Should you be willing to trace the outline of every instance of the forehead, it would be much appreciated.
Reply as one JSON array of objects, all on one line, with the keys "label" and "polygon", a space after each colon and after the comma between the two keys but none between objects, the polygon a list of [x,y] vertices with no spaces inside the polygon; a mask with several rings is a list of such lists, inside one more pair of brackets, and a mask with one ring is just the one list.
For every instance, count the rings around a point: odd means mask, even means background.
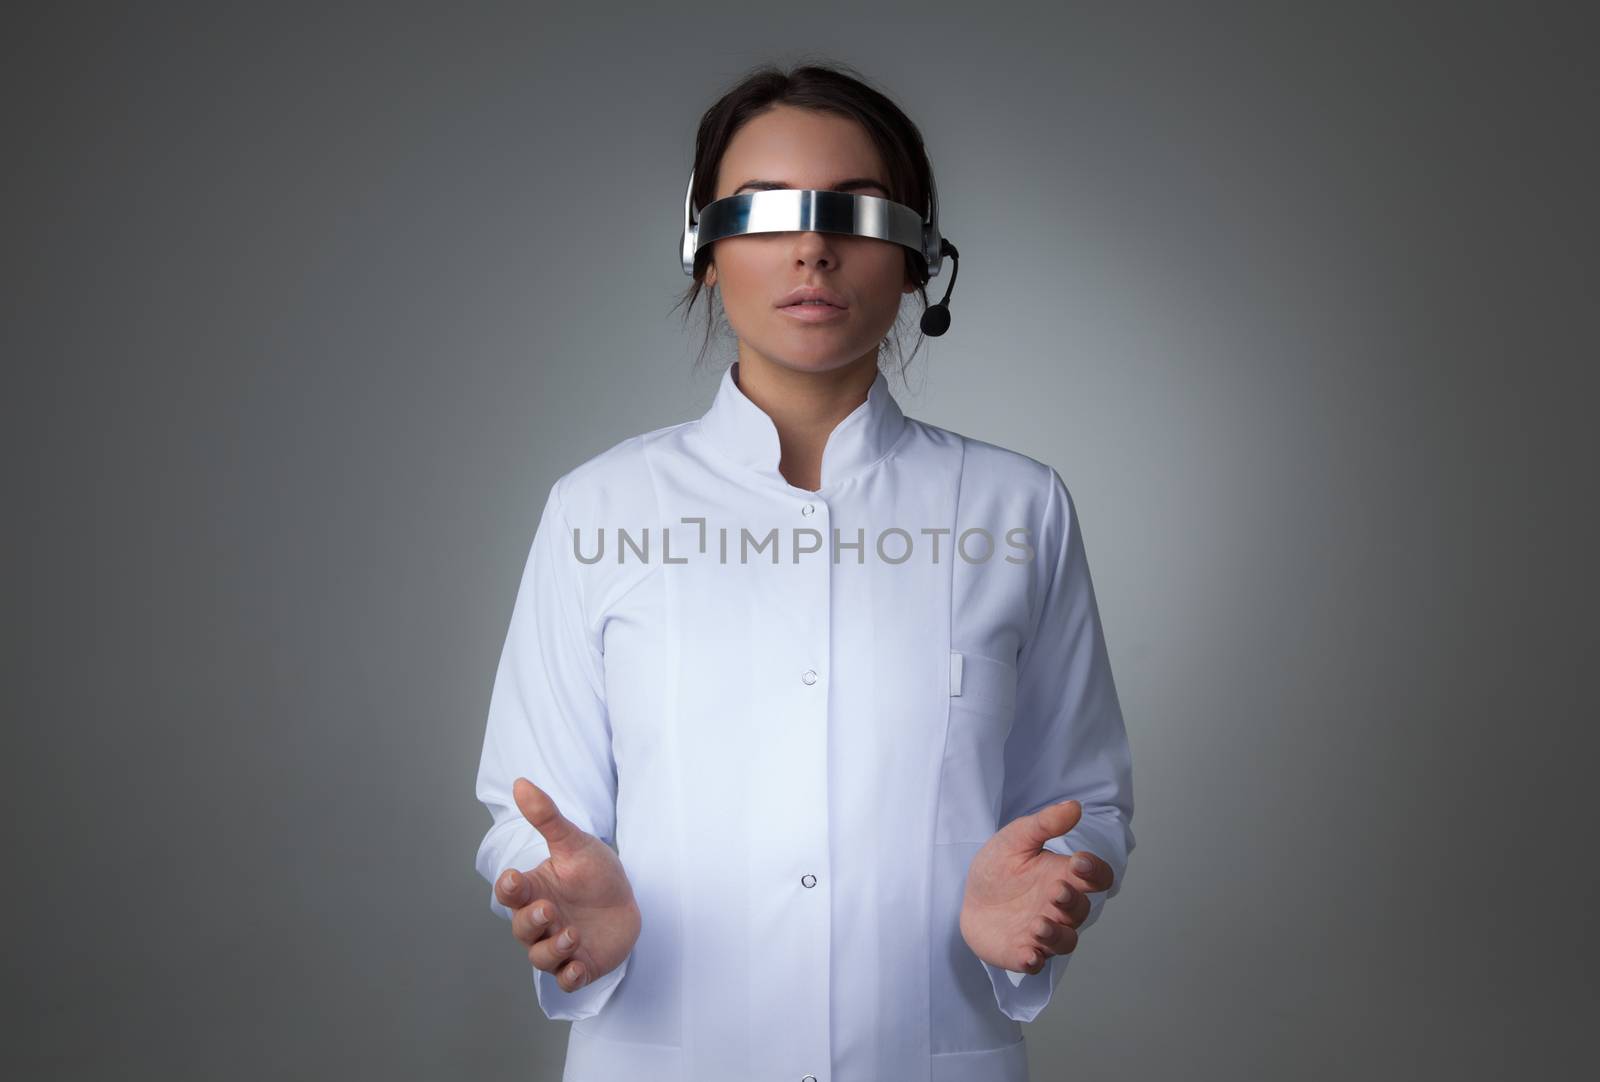
[{"label": "forehead", "polygon": [[841,178],[870,177],[882,181],[887,191],[888,177],[879,153],[860,124],[848,118],[780,105],[746,122],[730,140],[720,164],[716,187],[717,197],[728,195],[739,185],[753,178],[784,183],[796,188],[826,189]]}]

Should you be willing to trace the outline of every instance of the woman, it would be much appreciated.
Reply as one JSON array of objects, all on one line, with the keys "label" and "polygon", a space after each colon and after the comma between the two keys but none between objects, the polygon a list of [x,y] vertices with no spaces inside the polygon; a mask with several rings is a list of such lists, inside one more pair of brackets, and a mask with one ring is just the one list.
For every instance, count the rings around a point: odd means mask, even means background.
[{"label": "woman", "polygon": [[[1130,755],[1073,503],[1057,471],[1029,457],[903,416],[878,365],[905,293],[927,300],[928,262],[911,248],[872,237],[795,230],[725,237],[694,252],[694,283],[720,297],[739,350],[705,416],[625,440],[559,478],[547,499],[519,591],[494,687],[476,793],[494,816],[475,863],[534,968],[538,1002],[549,1018],[572,1020],[565,1079],[1026,1080],[1021,1027],[1046,1005],[1081,935],[1116,891],[1133,845]],[[695,206],[762,186],[861,191],[915,208],[930,207],[934,183],[919,132],[887,98],[840,70],[756,71],[702,118],[695,155]]]}]

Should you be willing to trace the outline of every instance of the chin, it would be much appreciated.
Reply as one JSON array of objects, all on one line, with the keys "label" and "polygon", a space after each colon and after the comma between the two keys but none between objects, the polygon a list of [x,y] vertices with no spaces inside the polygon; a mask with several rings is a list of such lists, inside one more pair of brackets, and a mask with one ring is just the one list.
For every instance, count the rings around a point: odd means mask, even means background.
[{"label": "chin", "polygon": [[758,349],[762,356],[777,366],[800,372],[817,373],[829,371],[848,366],[857,360],[863,350],[845,350],[809,351],[777,350],[769,352]]}]

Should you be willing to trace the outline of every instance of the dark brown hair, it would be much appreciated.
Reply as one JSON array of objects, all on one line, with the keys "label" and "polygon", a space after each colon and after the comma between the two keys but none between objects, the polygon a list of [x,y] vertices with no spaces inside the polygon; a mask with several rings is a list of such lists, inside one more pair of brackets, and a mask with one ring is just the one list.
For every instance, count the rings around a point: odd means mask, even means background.
[{"label": "dark brown hair", "polygon": [[[785,105],[838,115],[860,123],[876,147],[888,172],[889,198],[917,210],[925,217],[938,206],[936,189],[920,130],[893,101],[845,65],[832,62],[803,64],[787,71],[768,63],[749,72],[706,111],[699,122],[694,157],[694,187],[690,197],[697,211],[713,200],[721,160],[733,136],[746,122],[776,106]],[[684,319],[702,291],[713,244],[697,252],[692,283],[678,303],[687,306]],[[906,274],[916,284],[924,311],[928,306],[926,284],[930,281],[925,257],[905,247]],[[716,321],[716,294],[713,289],[708,299],[706,333],[695,367],[703,363]],[[911,359],[904,355],[897,330],[891,334],[899,355],[901,379]],[[880,343],[880,357],[890,338]],[[918,346],[923,337],[918,325]]]}]

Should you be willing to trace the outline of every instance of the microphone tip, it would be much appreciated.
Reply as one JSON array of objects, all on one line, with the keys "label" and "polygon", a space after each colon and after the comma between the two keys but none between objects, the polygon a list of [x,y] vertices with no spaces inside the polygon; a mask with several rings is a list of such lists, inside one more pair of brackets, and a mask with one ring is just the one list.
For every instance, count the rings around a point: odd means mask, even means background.
[{"label": "microphone tip", "polygon": [[951,319],[947,306],[942,303],[937,303],[929,307],[923,314],[921,318],[921,331],[928,336],[941,336],[948,330]]}]

